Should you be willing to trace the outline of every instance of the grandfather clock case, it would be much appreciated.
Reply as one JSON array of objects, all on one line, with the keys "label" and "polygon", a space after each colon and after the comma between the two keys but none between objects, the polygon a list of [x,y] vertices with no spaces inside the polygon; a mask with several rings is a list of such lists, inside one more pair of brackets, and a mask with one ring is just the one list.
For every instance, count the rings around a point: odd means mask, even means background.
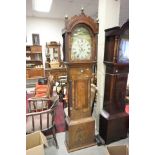
[{"label": "grandfather clock case", "polygon": [[127,81],[129,69],[128,46],[129,46],[129,23],[128,21],[121,27],[116,27],[108,29],[105,30],[105,45],[104,64],[106,65],[105,84],[105,89],[103,106],[103,110],[108,115],[100,115],[100,119],[99,132],[100,136],[104,139],[105,143],[108,144],[114,141],[125,138],[127,137],[129,116],[128,115],[125,111],[125,101],[126,91]]},{"label": "grandfather clock case", "polygon": [[74,151],[80,149],[91,146],[96,144],[95,139],[95,120],[92,118],[91,113],[90,98],[91,100],[91,79],[93,76],[93,68],[96,63],[97,47],[98,22],[90,17],[85,15],[83,8],[80,15],[76,15],[68,19],[68,17],[65,17],[65,27],[62,34],[63,40],[63,47],[64,63],[67,67],[68,97],[68,115],[66,118],[66,122],[67,130],[65,136],[65,142],[68,152]]}]

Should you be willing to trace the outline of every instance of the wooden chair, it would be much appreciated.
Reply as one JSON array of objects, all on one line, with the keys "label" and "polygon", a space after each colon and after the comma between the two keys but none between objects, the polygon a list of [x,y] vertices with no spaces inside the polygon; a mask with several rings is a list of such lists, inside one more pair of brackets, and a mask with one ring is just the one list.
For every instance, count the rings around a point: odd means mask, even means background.
[{"label": "wooden chair", "polygon": [[[47,78],[38,79],[38,83],[36,83],[35,92],[35,97],[45,97],[50,98],[53,94],[53,88],[54,82],[53,77],[54,76],[50,75],[47,80]],[[45,80],[45,84],[44,82]],[[43,82],[40,82],[41,81]]]},{"label": "wooden chair", "polygon": [[[26,133],[28,134],[39,130],[43,132],[44,133],[46,133],[46,131],[51,131],[57,148],[58,148],[58,145],[56,137],[56,129],[54,120],[55,114],[55,110],[59,102],[59,98],[57,95],[54,100],[53,98],[53,103],[51,107],[47,109],[48,105],[45,109],[43,102],[44,101],[48,103],[49,103],[47,99],[43,98],[40,101],[42,102],[38,102],[38,98],[36,101],[34,98],[33,102],[29,102],[29,103],[34,105],[35,104],[33,111],[31,109],[30,113],[27,113],[26,116]],[[41,103],[40,105],[36,105],[39,103]]]},{"label": "wooden chair", "polygon": [[59,76],[58,79],[58,85],[56,85],[56,92],[59,96],[59,101],[62,102],[63,102],[63,107],[66,107],[66,100],[64,100],[66,94],[67,80],[67,76]]},{"label": "wooden chair", "polygon": [[[29,107],[29,112],[32,112],[33,109],[37,110],[41,110],[34,106],[39,106],[43,108],[42,110],[48,109],[52,104],[53,96],[53,76],[49,76],[47,80],[47,78],[44,78],[38,79],[38,83],[36,83],[36,86],[34,92],[34,96],[28,99],[29,104],[28,109]],[[30,104],[30,102],[33,102],[33,104]],[[45,83],[43,82],[46,81]],[[37,103],[38,102],[40,103]]]}]

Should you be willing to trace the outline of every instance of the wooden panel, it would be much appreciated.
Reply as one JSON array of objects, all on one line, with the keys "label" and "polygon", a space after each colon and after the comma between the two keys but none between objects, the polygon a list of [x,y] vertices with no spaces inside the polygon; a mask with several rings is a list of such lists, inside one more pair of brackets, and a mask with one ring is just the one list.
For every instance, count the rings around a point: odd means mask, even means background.
[{"label": "wooden panel", "polygon": [[44,77],[44,69],[42,68],[33,68],[31,69],[27,69],[26,72],[26,76],[29,78],[42,77]]},{"label": "wooden panel", "polygon": [[125,113],[120,113],[112,115],[108,118],[109,119],[102,117],[104,116],[100,115],[100,120],[99,124],[100,124],[99,128],[99,132],[100,136],[104,139],[105,143],[108,144],[112,142],[117,141],[119,140],[127,137],[128,130],[129,116],[128,114],[124,112]]},{"label": "wooden panel", "polygon": [[73,108],[69,108],[69,113],[72,120],[73,120],[89,117],[91,116],[91,112],[90,99],[90,92],[91,94],[90,85],[90,81],[91,83],[90,79],[83,79],[85,80],[79,79],[81,80],[74,80],[69,83],[72,83],[72,87],[71,88],[70,86],[68,91],[71,91],[70,95],[68,96],[70,99],[69,106],[70,106]]},{"label": "wooden panel", "polygon": [[50,74],[53,75],[54,81],[58,81],[58,77],[61,76],[66,76],[67,74],[67,69],[63,67],[59,67],[57,68],[49,69],[45,69],[45,77],[48,77]]},{"label": "wooden panel", "polygon": [[88,67],[80,67],[82,68],[78,67],[80,68],[70,68],[69,73],[70,77],[73,79],[77,79],[87,77],[91,77],[92,75],[92,68]]},{"label": "wooden panel", "polygon": [[86,147],[97,144],[95,142],[95,120],[92,119],[92,117],[88,117],[88,118],[72,121],[68,122],[70,121],[66,120],[68,131],[66,133],[66,142],[67,148],[69,152],[72,151],[76,151],[74,150]]},{"label": "wooden panel", "polygon": [[115,42],[114,41],[114,37],[108,37],[106,38],[105,47],[105,51],[109,51],[107,52],[105,52],[104,61],[108,61],[113,62],[114,52],[114,48]]},{"label": "wooden panel", "polygon": [[88,95],[87,97],[88,91],[88,81],[84,80],[78,80],[80,81],[76,81],[74,91],[75,89],[75,95],[74,93],[75,99],[75,109],[78,110],[84,108],[88,108]]},{"label": "wooden panel", "polygon": [[42,46],[31,46],[31,52],[34,53],[41,52],[42,50]]}]

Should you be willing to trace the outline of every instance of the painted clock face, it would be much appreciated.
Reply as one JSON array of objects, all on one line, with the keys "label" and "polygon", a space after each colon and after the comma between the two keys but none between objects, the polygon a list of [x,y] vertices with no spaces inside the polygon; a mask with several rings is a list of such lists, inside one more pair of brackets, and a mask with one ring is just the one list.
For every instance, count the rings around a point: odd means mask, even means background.
[{"label": "painted clock face", "polygon": [[92,41],[91,36],[89,32],[86,28],[82,27],[77,27],[74,31],[72,35],[72,40],[71,55],[71,60],[90,60],[91,58],[91,57],[92,45],[91,47]]}]

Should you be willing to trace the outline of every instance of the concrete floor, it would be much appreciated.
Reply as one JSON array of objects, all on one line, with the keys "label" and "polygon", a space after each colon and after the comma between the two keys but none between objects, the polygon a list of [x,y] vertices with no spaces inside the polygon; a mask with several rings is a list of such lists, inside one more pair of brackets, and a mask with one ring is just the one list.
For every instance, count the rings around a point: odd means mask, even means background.
[{"label": "concrete floor", "polygon": [[[76,151],[69,153],[67,151],[65,144],[65,132],[61,132],[56,134],[59,147],[59,149],[56,149],[55,144],[53,138],[48,140],[48,142],[49,146],[45,148],[45,155],[109,155],[106,148],[106,145],[98,146],[97,145],[90,147],[86,148]],[[123,139],[119,141],[110,144],[107,146],[120,145],[129,145],[129,138],[125,138],[127,139]],[[97,113],[96,108],[96,104],[94,106],[93,117],[96,121]],[[34,87],[30,88],[27,88],[27,92],[29,93],[34,91]],[[96,136],[98,133],[96,130],[95,132]]]},{"label": "concrete floor", "polygon": [[[45,148],[45,155],[109,155],[106,148],[106,145],[98,146],[97,145],[90,147],[86,148],[76,151],[69,153],[67,151],[65,144],[65,132],[61,132],[63,133],[58,133],[56,134],[59,147],[59,149],[56,149],[55,144],[53,139],[48,140],[49,146],[50,147]],[[114,142],[108,145],[108,146],[119,145],[127,145],[128,147],[129,143],[129,138],[125,138],[127,139],[123,139],[119,141]],[[95,103],[94,108],[93,115],[92,115],[95,120],[96,120],[97,114],[96,109],[96,105]],[[98,133],[96,129],[95,131],[95,135],[99,134]]]},{"label": "concrete floor", "polygon": [[[49,146],[46,148],[45,149],[45,155],[108,155],[107,148],[106,150],[106,145],[98,146],[97,145],[83,149],[69,153],[68,153],[64,142],[65,140],[65,132],[61,132],[63,133],[59,133],[55,136],[57,136],[58,146],[59,144],[59,149],[56,149],[55,144],[53,139],[49,139],[48,142]],[[119,141],[109,144],[108,146],[121,145],[128,145],[129,143],[129,139],[127,138],[125,139],[123,139]]]}]

